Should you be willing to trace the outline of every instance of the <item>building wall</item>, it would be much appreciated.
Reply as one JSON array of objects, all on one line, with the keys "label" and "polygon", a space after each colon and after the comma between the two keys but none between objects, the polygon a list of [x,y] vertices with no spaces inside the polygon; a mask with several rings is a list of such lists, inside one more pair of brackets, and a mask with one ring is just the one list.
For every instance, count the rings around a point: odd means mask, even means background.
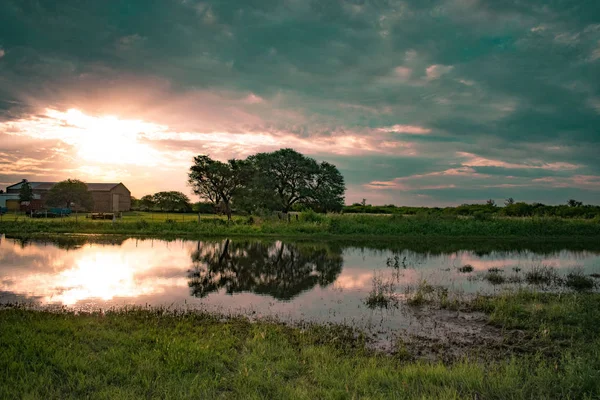
[{"label": "building wall", "polygon": [[111,206],[111,202],[112,198],[110,192],[91,192],[94,203],[92,211],[97,212],[112,212]]},{"label": "building wall", "polygon": [[123,184],[119,184],[111,190],[111,193],[119,194],[119,211],[131,211],[131,193]]},{"label": "building wall", "polygon": [[94,204],[93,209],[94,212],[112,212],[113,210],[112,204],[113,200],[113,194],[119,194],[119,211],[129,211],[131,208],[131,197],[130,192],[123,184],[119,184],[110,191],[106,191],[100,192],[92,191],[92,196],[94,200]]}]

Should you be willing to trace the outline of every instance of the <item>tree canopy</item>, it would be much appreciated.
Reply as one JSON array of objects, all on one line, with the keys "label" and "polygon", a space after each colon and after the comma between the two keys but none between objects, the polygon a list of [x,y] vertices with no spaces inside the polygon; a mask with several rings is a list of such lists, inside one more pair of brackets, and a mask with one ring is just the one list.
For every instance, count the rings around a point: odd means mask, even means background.
[{"label": "tree canopy", "polygon": [[140,207],[146,210],[151,210],[155,205],[155,200],[153,195],[144,195],[139,201],[139,203]]},{"label": "tree canopy", "polygon": [[[176,191],[167,191],[165,192],[161,192],[155,193],[152,197],[154,204],[162,210],[171,211],[186,211],[191,209],[190,199],[184,194],[180,192]],[[144,202],[146,195],[142,199]]]},{"label": "tree canopy", "polygon": [[287,212],[297,205],[323,212],[341,210],[344,204],[345,185],[343,177],[334,165],[326,162],[320,163],[292,149],[281,149],[274,152],[257,154],[249,157],[245,160],[230,160],[226,163],[215,160],[206,155],[200,155],[194,158],[194,164],[190,169],[188,183],[192,186],[194,193],[216,205],[222,204],[230,219],[232,205],[250,212],[262,209]]},{"label": "tree canopy", "polygon": [[87,185],[82,181],[75,179],[67,179],[67,180],[59,182],[50,189],[46,202],[49,206],[57,206],[69,208],[75,206],[90,210],[94,204],[92,195],[88,190]]},{"label": "tree canopy", "polygon": [[210,201],[216,206],[221,202],[224,206],[227,217],[231,220],[231,203],[234,196],[238,195],[247,183],[252,173],[246,161],[232,159],[225,163],[212,159],[205,155],[200,155],[194,158],[194,164],[190,169],[188,182],[192,188],[194,193],[198,195],[203,199]]}]

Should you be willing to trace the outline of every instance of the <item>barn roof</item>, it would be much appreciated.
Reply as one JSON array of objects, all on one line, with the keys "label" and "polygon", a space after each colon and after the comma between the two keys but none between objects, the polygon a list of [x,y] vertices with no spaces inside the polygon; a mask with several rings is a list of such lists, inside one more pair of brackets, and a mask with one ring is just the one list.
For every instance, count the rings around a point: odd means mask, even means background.
[{"label": "barn roof", "polygon": [[[20,189],[24,183],[28,183],[32,189],[37,190],[48,190],[58,182],[23,182],[23,181],[16,184],[7,187],[7,189]],[[86,183],[89,191],[109,191],[121,183]]]}]

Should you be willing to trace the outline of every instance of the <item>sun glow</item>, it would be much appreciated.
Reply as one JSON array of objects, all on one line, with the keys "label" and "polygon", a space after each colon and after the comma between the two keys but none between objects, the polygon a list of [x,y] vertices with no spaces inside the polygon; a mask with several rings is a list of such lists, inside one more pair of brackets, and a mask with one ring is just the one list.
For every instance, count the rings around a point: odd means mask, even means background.
[{"label": "sun glow", "polygon": [[103,116],[99,117],[89,116],[75,109],[71,109],[65,112],[48,109],[45,114],[50,118],[60,121],[61,126],[59,139],[76,146],[79,157],[83,160],[100,163],[120,163],[153,166],[161,157],[159,152],[148,145],[140,142],[144,133],[165,130],[162,126],[137,120],[121,120],[112,116]]}]

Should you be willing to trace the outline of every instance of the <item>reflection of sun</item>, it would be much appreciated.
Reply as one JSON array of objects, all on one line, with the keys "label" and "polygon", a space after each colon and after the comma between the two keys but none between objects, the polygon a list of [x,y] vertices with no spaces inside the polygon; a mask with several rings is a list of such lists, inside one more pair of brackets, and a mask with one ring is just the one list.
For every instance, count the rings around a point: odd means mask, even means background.
[{"label": "reflection of sun", "polygon": [[74,108],[64,112],[48,109],[45,115],[56,120],[62,121],[62,126],[57,132],[60,139],[68,143],[75,145],[78,150],[78,156],[83,160],[102,163],[124,163],[142,165],[154,165],[160,154],[151,147],[139,141],[141,135],[147,132],[154,132],[164,130],[162,126],[137,120],[123,120],[110,116],[95,117],[87,115]]},{"label": "reflection of sun", "polygon": [[153,289],[141,286],[136,282],[133,268],[117,254],[94,254],[77,260],[76,267],[63,271],[56,277],[55,284],[60,287],[59,294],[52,296],[51,301],[68,305],[72,305],[82,300],[95,298],[109,301],[115,297],[133,297],[145,294]]}]

